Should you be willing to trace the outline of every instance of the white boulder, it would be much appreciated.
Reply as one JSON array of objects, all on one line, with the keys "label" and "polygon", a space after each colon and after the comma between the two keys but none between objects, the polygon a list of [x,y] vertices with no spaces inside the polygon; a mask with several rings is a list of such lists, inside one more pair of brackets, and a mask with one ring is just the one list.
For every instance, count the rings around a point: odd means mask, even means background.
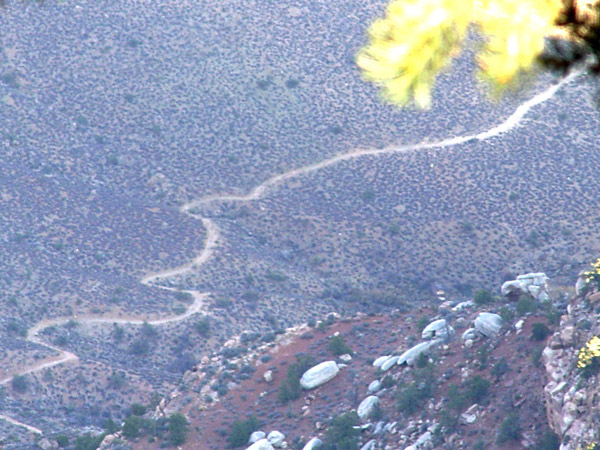
[{"label": "white boulder", "polygon": [[322,442],[319,438],[315,437],[313,437],[303,448],[302,450],[315,450],[320,447],[322,446]]},{"label": "white boulder", "polygon": [[247,443],[252,444],[266,437],[266,433],[262,431],[258,430],[260,431],[255,431],[250,435],[249,442]]},{"label": "white boulder", "polygon": [[386,356],[381,356],[379,357],[372,363],[373,367],[379,368],[392,356],[388,355],[384,355]]},{"label": "white boulder", "polygon": [[410,366],[414,364],[421,354],[426,354],[432,349],[437,347],[442,341],[436,338],[435,340],[423,342],[416,345],[411,348],[398,357],[397,364],[401,365],[405,363]]},{"label": "white boulder", "polygon": [[301,386],[306,390],[313,389],[333,379],[339,372],[339,368],[335,361],[325,361],[307,370],[302,376],[300,380]]},{"label": "white boulder", "polygon": [[375,380],[371,382],[368,387],[368,391],[369,393],[373,393],[379,391],[381,388],[381,383],[379,380]]},{"label": "white boulder", "polygon": [[362,419],[368,418],[372,413],[375,407],[380,403],[380,399],[375,396],[368,396],[361,402],[357,409],[357,415]]},{"label": "white boulder", "polygon": [[264,438],[256,442],[246,449],[247,450],[274,450],[274,448],[271,444],[267,439]]},{"label": "white boulder", "polygon": [[436,338],[444,339],[448,339],[454,333],[454,329],[449,325],[445,319],[440,319],[430,323],[424,328],[422,332],[422,340],[430,340]]},{"label": "white boulder", "polygon": [[272,431],[268,434],[267,439],[272,446],[275,447],[280,447],[283,442],[285,438],[284,434],[278,431],[274,430],[275,431]]},{"label": "white boulder", "polygon": [[502,327],[503,323],[502,319],[499,315],[492,313],[487,312],[483,312],[475,319],[474,324],[475,328],[483,335],[491,338],[497,335]]},{"label": "white boulder", "polygon": [[399,357],[397,356],[393,356],[391,357],[390,357],[382,364],[380,368],[382,371],[386,371],[390,369],[391,367],[397,363]]}]

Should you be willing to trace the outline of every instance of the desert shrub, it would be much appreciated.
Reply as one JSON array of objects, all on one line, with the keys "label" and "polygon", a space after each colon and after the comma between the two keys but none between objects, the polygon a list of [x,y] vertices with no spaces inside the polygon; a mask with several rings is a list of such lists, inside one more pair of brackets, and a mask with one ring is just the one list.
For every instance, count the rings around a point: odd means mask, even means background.
[{"label": "desert shrub", "polygon": [[353,428],[359,424],[359,419],[356,412],[348,412],[334,418],[330,423],[323,440],[323,444],[320,450],[357,450],[359,445],[360,430]]},{"label": "desert shrub", "polygon": [[257,418],[252,415],[247,419],[243,421],[238,420],[234,421],[230,432],[228,438],[229,447],[234,448],[239,447],[247,444],[251,434],[259,428],[259,424]]},{"label": "desert shrub", "polygon": [[486,380],[478,375],[477,375],[465,381],[465,391],[466,397],[474,403],[480,403],[484,400],[488,393],[490,384],[488,380]]},{"label": "desert shrub", "polygon": [[395,385],[396,382],[395,381],[391,375],[387,375],[382,379],[381,383],[381,387],[384,389],[390,388]]},{"label": "desert shrub", "polygon": [[140,432],[143,422],[143,418],[139,416],[132,415],[127,418],[124,423],[122,428],[122,432],[123,436],[129,439],[135,438],[140,436]]},{"label": "desert shrub", "polygon": [[96,450],[100,445],[105,436],[104,434],[94,436],[89,433],[83,435],[76,438],[74,444],[75,450]]},{"label": "desert shrub", "polygon": [[296,356],[297,361],[289,365],[286,373],[286,377],[282,382],[278,391],[277,397],[280,402],[284,404],[297,399],[302,395],[302,388],[300,384],[300,379],[304,372],[314,365],[314,359],[308,355],[300,354]]},{"label": "desert shrub", "polygon": [[531,313],[535,311],[535,303],[532,297],[528,295],[521,295],[518,300],[516,306],[517,313],[522,316],[528,313]]},{"label": "desert shrub", "polygon": [[544,433],[536,443],[533,448],[533,450],[559,450],[560,444],[560,438],[552,430],[548,429]]},{"label": "desert shrub", "polygon": [[537,341],[541,341],[545,340],[547,336],[548,336],[552,333],[550,329],[545,324],[540,322],[537,322],[532,325],[532,332],[531,337],[532,339]]},{"label": "desert shrub", "polygon": [[510,308],[506,306],[500,307],[499,314],[505,323],[511,323],[514,318],[514,311]]},{"label": "desert shrub", "polygon": [[187,431],[187,419],[183,414],[179,413],[174,413],[169,418],[169,423],[168,427],[169,433],[169,439],[170,443],[174,446],[178,446],[184,443],[186,439]]},{"label": "desert shrub", "polygon": [[418,333],[421,333],[430,322],[430,320],[428,317],[424,316],[422,316],[417,322],[416,326],[417,328]]},{"label": "desert shrub", "polygon": [[505,374],[510,370],[510,368],[504,357],[501,357],[496,364],[492,367],[491,374],[495,377],[497,381]]},{"label": "desert shrub", "polygon": [[415,381],[399,392],[397,396],[397,410],[408,415],[411,415],[417,412],[422,406],[425,400],[429,398],[432,394],[428,386],[422,385],[418,385]]},{"label": "desert shrub", "polygon": [[210,322],[208,317],[206,316],[205,316],[198,320],[194,323],[194,327],[195,331],[203,337],[206,338],[210,337]]},{"label": "desert shrub", "polygon": [[520,439],[522,435],[522,429],[519,415],[516,413],[509,413],[506,417],[501,424],[498,430],[496,441],[498,444],[502,444],[513,441],[516,441]]},{"label": "desert shrub", "polygon": [[131,406],[131,413],[132,415],[141,416],[145,414],[147,410],[145,406],[138,403],[133,403]]},{"label": "desert shrub", "polygon": [[484,289],[480,289],[475,292],[474,297],[474,302],[478,305],[486,305],[492,303],[494,299],[493,296],[490,291]]},{"label": "desert shrub", "polygon": [[466,397],[455,384],[450,384],[447,391],[447,403],[449,408],[457,413],[462,411],[466,405]]},{"label": "desert shrub", "polygon": [[12,380],[11,385],[14,391],[15,391],[22,394],[26,392],[29,388],[29,379],[27,375],[15,375]]},{"label": "desert shrub", "polygon": [[350,348],[344,341],[342,337],[338,335],[332,337],[329,343],[329,350],[336,356],[344,354],[352,354],[352,350]]},{"label": "desert shrub", "polygon": [[64,448],[68,446],[69,442],[69,438],[65,435],[64,434],[60,434],[55,437],[55,440],[60,448]]}]

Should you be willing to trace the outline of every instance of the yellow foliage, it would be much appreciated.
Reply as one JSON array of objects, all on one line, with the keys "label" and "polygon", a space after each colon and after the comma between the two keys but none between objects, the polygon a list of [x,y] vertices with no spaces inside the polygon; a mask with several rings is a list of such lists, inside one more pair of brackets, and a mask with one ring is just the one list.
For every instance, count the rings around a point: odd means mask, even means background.
[{"label": "yellow foliage", "polygon": [[385,99],[403,106],[413,98],[418,107],[427,108],[430,104],[430,92],[436,76],[459,51],[469,25],[473,24],[486,37],[486,41],[477,59],[483,78],[489,81],[496,90],[506,88],[522,72],[530,71],[536,58],[544,48],[544,38],[556,30],[554,23],[559,18],[562,7],[561,0],[393,0],[388,6],[385,17],[374,22],[369,30],[370,43],[357,54],[357,63],[362,70],[365,78],[382,86]]}]

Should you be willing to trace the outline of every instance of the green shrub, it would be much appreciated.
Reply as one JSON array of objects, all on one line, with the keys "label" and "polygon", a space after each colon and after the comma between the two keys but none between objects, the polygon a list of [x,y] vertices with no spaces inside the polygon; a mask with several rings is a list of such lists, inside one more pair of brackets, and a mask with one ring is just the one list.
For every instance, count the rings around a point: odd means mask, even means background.
[{"label": "green shrub", "polygon": [[168,427],[169,431],[169,439],[170,443],[174,446],[178,446],[182,444],[186,441],[187,429],[187,419],[183,414],[179,413],[174,413],[169,418],[169,423]]},{"label": "green shrub", "polygon": [[99,434],[101,435],[94,436],[89,433],[85,433],[87,434],[80,436],[75,439],[75,445],[74,443],[75,450],[96,450],[100,445],[105,436],[104,434]]},{"label": "green shrub", "polygon": [[454,384],[450,384],[447,391],[447,395],[448,407],[452,410],[458,413],[462,411],[466,405],[466,398],[463,392],[460,391],[458,387]]},{"label": "green shrub", "polygon": [[498,431],[496,441],[498,444],[502,444],[513,441],[516,441],[520,439],[522,435],[522,430],[520,418],[517,413],[509,413],[506,417],[501,424]]},{"label": "green shrub", "polygon": [[22,394],[26,392],[29,388],[29,379],[27,375],[14,375],[13,379],[12,380],[11,385],[14,391],[15,391]]},{"label": "green shrub", "polygon": [[314,365],[314,359],[310,356],[300,354],[296,356],[297,361],[294,363],[288,366],[286,377],[282,382],[278,391],[277,397],[280,402],[284,404],[297,399],[302,395],[302,389],[300,383],[300,379],[304,372]]},{"label": "green shrub", "polygon": [[492,303],[494,299],[492,294],[488,290],[482,289],[480,289],[475,292],[474,297],[474,302],[478,305],[486,305]]},{"label": "green shrub", "polygon": [[496,378],[496,381],[499,381],[502,376],[507,373],[510,369],[510,368],[504,357],[501,357],[496,364],[492,367],[491,374],[492,375]]},{"label": "green shrub", "polygon": [[533,349],[531,355],[531,360],[533,365],[537,368],[541,368],[542,364],[541,359],[543,351],[543,347],[539,346]]},{"label": "green shrub", "polygon": [[239,447],[247,444],[249,439],[250,435],[259,428],[259,424],[257,418],[252,415],[249,418],[243,421],[237,420],[233,423],[228,439],[229,447],[234,448]]},{"label": "green shrub", "polygon": [[67,447],[69,443],[69,439],[66,435],[60,434],[55,437],[55,439],[59,447],[63,448]]},{"label": "green shrub", "polygon": [[129,439],[137,438],[140,434],[140,431],[143,424],[143,419],[139,416],[132,415],[127,418],[124,423],[122,428],[122,432],[123,436]]},{"label": "green shrub", "polygon": [[326,432],[321,450],[357,450],[359,445],[360,430],[353,427],[360,425],[359,419],[356,412],[348,412],[337,417],[332,420]]},{"label": "green shrub", "polygon": [[206,316],[205,316],[200,319],[194,323],[194,327],[195,331],[203,337],[206,338],[210,337],[210,322],[208,317]]},{"label": "green shrub", "polygon": [[510,308],[506,306],[502,306],[499,311],[499,314],[503,320],[503,321],[507,323],[511,323],[514,318],[514,311]]},{"label": "green shrub", "polygon": [[536,308],[535,302],[531,296],[523,294],[519,298],[516,305],[516,309],[519,315],[523,315],[534,312]]},{"label": "green shrub", "polygon": [[561,442],[559,437],[552,430],[548,429],[545,432],[537,442],[533,448],[533,450],[559,450]]},{"label": "green shrub", "polygon": [[421,333],[430,322],[430,320],[428,317],[424,316],[422,316],[417,322],[416,326],[417,328],[418,333]]},{"label": "green shrub", "polygon": [[546,337],[553,333],[552,332],[545,324],[540,322],[537,322],[532,325],[532,330],[531,339],[538,341],[542,341],[546,339]]},{"label": "green shrub", "polygon": [[135,403],[131,405],[131,413],[132,415],[141,416],[145,414],[147,410],[145,406],[138,403]]},{"label": "green shrub", "polygon": [[480,404],[484,400],[488,393],[490,384],[489,381],[484,379],[478,375],[476,375],[465,382],[465,391],[466,397],[474,403]]},{"label": "green shrub", "polygon": [[349,346],[346,344],[341,336],[337,335],[332,337],[329,343],[329,349],[335,356],[339,356],[343,354],[351,354],[353,353]]}]

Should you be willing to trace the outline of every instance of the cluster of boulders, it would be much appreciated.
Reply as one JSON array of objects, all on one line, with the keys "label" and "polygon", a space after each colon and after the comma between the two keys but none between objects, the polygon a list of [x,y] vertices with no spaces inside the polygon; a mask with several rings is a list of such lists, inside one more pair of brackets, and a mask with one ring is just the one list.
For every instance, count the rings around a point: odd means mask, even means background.
[{"label": "cluster of boulders", "polygon": [[271,431],[268,435],[263,431],[259,430],[252,433],[249,439],[250,448],[249,446],[247,450],[274,450],[275,448],[279,448],[284,449],[288,448],[288,444],[285,440],[285,435],[277,430]]},{"label": "cluster of boulders", "polygon": [[545,302],[550,300],[548,281],[549,280],[545,273],[529,273],[527,274],[519,275],[516,279],[503,283],[501,290],[502,295],[509,297],[513,296],[518,297],[524,294],[529,295],[537,301],[541,302]]}]

